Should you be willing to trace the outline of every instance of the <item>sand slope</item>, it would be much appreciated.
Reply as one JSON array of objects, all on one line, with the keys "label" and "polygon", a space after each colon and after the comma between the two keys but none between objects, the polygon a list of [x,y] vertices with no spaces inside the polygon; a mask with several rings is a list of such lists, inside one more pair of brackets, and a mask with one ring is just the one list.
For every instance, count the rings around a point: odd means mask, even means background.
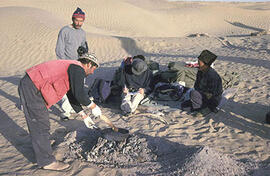
[{"label": "sand slope", "polygon": [[[246,3],[168,2],[160,0],[125,0],[111,1],[107,0],[77,1],[69,1],[15,0],[11,1],[4,0],[0,1],[0,41],[0,149],[0,175],[62,175],[64,174],[40,170],[30,161],[34,159],[26,124],[23,113],[16,108],[19,98],[17,91],[18,84],[26,69],[34,65],[48,60],[55,59],[55,48],[58,32],[62,26],[71,23],[71,15],[78,5],[86,12],[86,20],[83,27],[87,33],[87,38],[91,51],[97,55],[101,62],[102,67],[96,71],[95,75],[89,77],[87,83],[91,82],[93,77],[111,77],[114,69],[118,66],[123,58],[130,55],[143,54],[164,66],[171,61],[183,61],[195,59],[203,49],[209,49],[219,56],[215,68],[220,72],[234,71],[240,74],[242,79],[237,93],[219,113],[202,118],[197,118],[181,114],[180,110],[166,111],[158,116],[144,115],[147,110],[144,106],[132,117],[123,117],[118,109],[103,108],[103,112],[118,126],[125,127],[134,132],[140,132],[155,137],[159,137],[188,146],[208,146],[221,153],[231,155],[240,160],[250,159],[261,164],[265,170],[260,169],[252,174],[262,175],[270,171],[270,125],[265,124],[264,117],[270,106],[270,35],[250,36],[251,33],[270,29],[270,3]],[[51,109],[51,129],[52,137],[56,139],[56,145],[61,142],[65,134],[84,125],[81,120],[60,121],[58,105]],[[129,170],[110,169],[92,166],[88,168],[88,163],[73,161],[71,170],[65,174],[70,175],[83,175],[90,174],[111,175],[128,174]],[[168,125],[161,122],[159,118],[167,119]],[[100,120],[96,120],[99,126],[106,126]],[[159,112],[155,108],[151,111]]]}]

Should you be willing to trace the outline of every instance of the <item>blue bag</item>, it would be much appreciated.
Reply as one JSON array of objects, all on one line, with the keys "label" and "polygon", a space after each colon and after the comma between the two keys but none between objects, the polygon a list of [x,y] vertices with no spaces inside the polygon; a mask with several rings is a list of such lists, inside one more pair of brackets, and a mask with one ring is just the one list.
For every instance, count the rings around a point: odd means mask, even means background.
[{"label": "blue bag", "polygon": [[153,98],[154,100],[165,101],[175,101],[180,100],[182,96],[184,91],[184,87],[182,85],[175,83],[168,83],[160,82],[156,84],[153,93]]},{"label": "blue bag", "polygon": [[102,103],[105,103],[107,99],[111,93],[111,81],[102,79],[96,78],[93,83],[88,93],[88,94],[90,94],[88,95],[93,97],[95,101]]}]

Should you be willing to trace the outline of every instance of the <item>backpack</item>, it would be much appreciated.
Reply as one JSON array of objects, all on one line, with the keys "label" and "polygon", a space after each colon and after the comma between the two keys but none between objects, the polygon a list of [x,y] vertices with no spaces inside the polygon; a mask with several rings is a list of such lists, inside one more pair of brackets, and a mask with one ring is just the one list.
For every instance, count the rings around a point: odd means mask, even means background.
[{"label": "backpack", "polygon": [[157,78],[160,82],[175,83],[179,83],[187,87],[192,88],[194,85],[196,78],[196,76],[198,69],[193,67],[189,67],[185,66],[185,64],[181,62],[170,62],[168,65],[168,70],[162,71],[159,73]]},{"label": "backpack", "polygon": [[153,98],[154,100],[169,101],[175,101],[180,100],[183,94],[184,90],[184,86],[181,85],[176,83],[168,83],[160,82],[156,84],[153,93]]},{"label": "backpack", "polygon": [[93,83],[88,93],[91,98],[91,96],[93,97],[95,101],[102,103],[105,103],[107,99],[111,93],[111,81],[102,79],[96,78]]}]

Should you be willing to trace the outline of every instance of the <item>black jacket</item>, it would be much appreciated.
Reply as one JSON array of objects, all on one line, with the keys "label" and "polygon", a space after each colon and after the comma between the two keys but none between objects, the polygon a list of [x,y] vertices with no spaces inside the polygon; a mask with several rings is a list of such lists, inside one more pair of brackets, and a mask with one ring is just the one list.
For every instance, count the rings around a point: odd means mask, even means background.
[{"label": "black jacket", "polygon": [[[196,77],[196,79],[194,87],[203,97],[203,101],[212,107],[214,107],[218,106],[219,102],[220,102],[223,90],[222,85],[222,80],[218,73],[212,68],[210,66],[209,68],[206,72],[198,71]],[[209,98],[207,98],[207,94],[212,96]]]},{"label": "black jacket", "polygon": [[68,69],[68,73],[70,85],[70,89],[67,93],[67,98],[68,96],[69,101],[75,112],[79,112],[84,109],[82,109],[81,105],[87,106],[88,105],[92,102],[91,101],[89,98],[89,96],[85,90],[84,85],[84,80],[86,76],[86,74],[83,68],[77,65],[73,64],[71,64]]},{"label": "black jacket", "polygon": [[136,75],[132,73],[131,69],[131,65],[125,65],[121,73],[119,84],[123,89],[125,85],[126,85],[129,90],[132,91],[138,91],[139,88],[143,88],[145,89],[145,93],[148,94],[153,90],[153,76],[152,72],[149,68],[144,72],[140,75]]}]

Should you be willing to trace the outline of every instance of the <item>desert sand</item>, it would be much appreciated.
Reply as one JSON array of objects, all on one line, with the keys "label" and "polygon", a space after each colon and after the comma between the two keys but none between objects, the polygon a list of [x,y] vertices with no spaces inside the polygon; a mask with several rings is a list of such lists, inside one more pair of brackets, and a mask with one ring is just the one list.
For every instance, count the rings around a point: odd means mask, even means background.
[{"label": "desert sand", "polygon": [[[78,6],[86,13],[86,18],[83,28],[86,32],[90,51],[96,54],[101,64],[101,68],[97,69],[95,74],[88,77],[86,83],[90,85],[95,77],[112,78],[113,72],[119,65],[122,59],[128,56],[142,54],[159,63],[165,67],[171,61],[180,61],[195,60],[202,50],[208,49],[218,55],[214,68],[220,72],[234,71],[242,76],[237,93],[232,97],[228,101],[217,114],[211,114],[205,117],[194,117],[183,113],[178,109],[161,111],[157,108],[152,110],[156,115],[145,113],[150,110],[141,106],[135,115],[129,117],[123,116],[118,108],[102,107],[103,114],[109,117],[116,126],[129,129],[131,133],[140,133],[188,147],[203,146],[210,148],[222,155],[234,157],[238,161],[251,161],[257,164],[256,169],[249,173],[253,175],[270,175],[270,125],[265,123],[265,115],[270,109],[270,36],[268,32],[264,32],[265,35],[251,35],[251,33],[259,33],[270,29],[270,2],[251,3],[221,2],[170,2],[163,0],[94,0],[88,1],[80,0],[72,1],[60,0],[56,1],[48,0],[0,0],[0,59],[0,175],[38,175],[42,176],[59,175],[136,175],[136,167],[128,169],[102,167],[78,160],[71,161],[72,168],[64,173],[42,170],[37,168],[29,134],[23,112],[18,109],[19,98],[17,88],[20,80],[27,68],[42,62],[55,59],[55,47],[58,33],[61,27],[71,23],[71,15]],[[61,122],[59,105],[55,105],[50,111],[51,133],[55,141],[54,150],[62,142],[66,134],[84,126],[83,121],[77,119]],[[103,128],[108,127],[99,119],[95,119],[99,127]],[[149,175],[166,175],[166,173],[150,172]],[[216,158],[209,158],[211,164]],[[209,175],[202,172],[198,175]]]}]

